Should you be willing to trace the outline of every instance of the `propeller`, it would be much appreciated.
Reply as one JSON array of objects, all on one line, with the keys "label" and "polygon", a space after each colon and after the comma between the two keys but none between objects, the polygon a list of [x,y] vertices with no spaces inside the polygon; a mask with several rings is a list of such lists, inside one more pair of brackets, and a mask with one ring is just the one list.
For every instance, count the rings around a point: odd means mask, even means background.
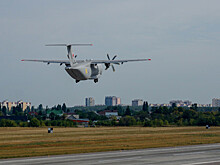
[{"label": "propeller", "polygon": [[[106,68],[104,69],[106,70],[111,66],[113,70],[114,73],[115,71],[115,69],[112,63],[105,63]],[[116,55],[112,58],[112,60],[116,60],[114,59],[118,56]],[[108,60],[111,60],[108,54],[107,55]]]}]

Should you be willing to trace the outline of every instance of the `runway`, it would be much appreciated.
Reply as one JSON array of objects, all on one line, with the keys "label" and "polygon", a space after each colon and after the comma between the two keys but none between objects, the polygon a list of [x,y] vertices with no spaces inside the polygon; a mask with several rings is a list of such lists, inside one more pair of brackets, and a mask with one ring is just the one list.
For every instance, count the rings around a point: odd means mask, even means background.
[{"label": "runway", "polygon": [[29,164],[34,165],[45,164],[62,165],[66,164],[95,165],[101,165],[103,164],[108,165],[112,164],[116,165],[120,165],[124,164],[129,165],[159,165],[157,164],[170,165],[215,165],[220,164],[220,143],[216,144],[200,145],[177,147],[156,148],[152,149],[130,150],[123,151],[103,152],[96,153],[78,154],[65,155],[37,157],[27,158],[12,159],[8,159],[0,160],[0,165],[6,164],[9,165],[15,164],[18,165],[25,165]]}]

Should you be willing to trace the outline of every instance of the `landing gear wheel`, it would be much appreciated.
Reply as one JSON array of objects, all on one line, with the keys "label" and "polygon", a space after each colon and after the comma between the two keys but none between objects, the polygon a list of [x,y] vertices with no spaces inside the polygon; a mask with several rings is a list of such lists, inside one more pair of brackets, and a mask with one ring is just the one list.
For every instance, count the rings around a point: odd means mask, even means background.
[{"label": "landing gear wheel", "polygon": [[76,80],[76,84],[77,83],[81,80]]},{"label": "landing gear wheel", "polygon": [[97,83],[98,81],[98,79],[94,79],[94,82]]}]

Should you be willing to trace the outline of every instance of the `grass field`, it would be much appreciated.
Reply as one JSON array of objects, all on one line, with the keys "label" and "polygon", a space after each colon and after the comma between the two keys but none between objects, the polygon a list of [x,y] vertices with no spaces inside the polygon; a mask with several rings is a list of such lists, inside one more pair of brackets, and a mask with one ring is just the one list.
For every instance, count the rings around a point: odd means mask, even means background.
[{"label": "grass field", "polygon": [[54,128],[54,134],[47,134],[47,128],[26,128],[16,127],[14,128],[0,128],[0,158],[24,157],[48,155],[79,153],[93,152],[106,151],[149,148],[156,147],[178,146],[199,144],[220,143],[220,127],[213,127],[207,131],[204,127],[159,127],[155,128],[137,127],[111,127],[89,128]]}]

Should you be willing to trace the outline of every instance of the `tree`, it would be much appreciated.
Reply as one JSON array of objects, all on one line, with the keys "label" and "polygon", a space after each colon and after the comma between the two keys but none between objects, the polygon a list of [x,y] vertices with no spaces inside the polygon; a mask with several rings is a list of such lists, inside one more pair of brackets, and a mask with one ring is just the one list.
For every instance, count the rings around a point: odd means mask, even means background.
[{"label": "tree", "polygon": [[143,122],[144,121],[148,118],[149,118],[149,114],[145,111],[140,111],[136,113],[135,118],[138,119]]},{"label": "tree", "polygon": [[56,114],[53,112],[52,111],[49,115],[49,117],[51,120],[55,120]]},{"label": "tree", "polygon": [[178,107],[176,105],[176,103],[172,103],[172,108]]},{"label": "tree", "polygon": [[149,108],[147,100],[146,102],[144,102],[142,110],[148,113],[149,113]]},{"label": "tree", "polygon": [[0,122],[0,127],[16,127],[17,125],[15,121],[13,120],[1,119]]},{"label": "tree", "polygon": [[63,109],[62,108],[60,104],[58,104],[56,109],[59,110]]},{"label": "tree", "polygon": [[0,127],[6,127],[6,119],[1,119],[0,122]]},{"label": "tree", "polygon": [[153,122],[149,120],[146,120],[144,124],[144,127],[149,127],[153,126]]},{"label": "tree", "polygon": [[23,111],[21,104],[18,104],[20,105],[16,105],[18,106],[16,107],[18,112],[20,113],[24,112]]},{"label": "tree", "polygon": [[183,126],[183,118],[181,118],[181,119],[177,121],[177,125],[179,126]]},{"label": "tree", "polygon": [[120,116],[124,116],[124,111],[122,107],[123,106],[118,105],[120,106],[117,106],[118,114]]},{"label": "tree", "polygon": [[145,111],[145,100],[143,104],[142,110]]},{"label": "tree", "polygon": [[55,110],[57,110],[57,106],[55,105],[50,109]]},{"label": "tree", "polygon": [[38,110],[41,111],[43,110],[43,105],[41,103],[38,107]]},{"label": "tree", "polygon": [[30,112],[30,108],[31,107],[27,106],[26,111],[28,114]]},{"label": "tree", "polygon": [[18,115],[18,112],[16,107],[12,107],[12,114],[16,116]]},{"label": "tree", "polygon": [[125,112],[125,116],[131,116],[131,112],[129,107],[128,105]]},{"label": "tree", "polygon": [[195,125],[195,120],[194,119],[190,119],[189,122],[190,127],[191,126]]},{"label": "tree", "polygon": [[33,105],[31,108],[31,112],[35,112],[35,109]]},{"label": "tree", "polygon": [[65,120],[67,116],[68,115],[64,114],[61,116],[61,120]]},{"label": "tree", "polygon": [[4,106],[3,105],[2,111],[5,116],[7,115],[7,108]]},{"label": "tree", "polygon": [[41,109],[38,114],[40,116],[44,115],[43,114]]},{"label": "tree", "polygon": [[194,103],[193,105],[192,103],[192,109],[196,111],[197,111],[197,107],[198,109],[197,104],[198,103]]},{"label": "tree", "polygon": [[67,112],[67,108],[64,102],[62,106],[62,111]]},{"label": "tree", "polygon": [[122,117],[119,122],[119,125],[124,126],[131,126],[136,124],[136,121],[134,117],[130,116],[124,116],[126,117]]},{"label": "tree", "polygon": [[164,126],[168,126],[169,124],[169,123],[166,119],[163,123]]},{"label": "tree", "polygon": [[39,127],[40,126],[40,122],[37,118],[33,118],[32,120],[31,118],[30,125],[32,127]]},{"label": "tree", "polygon": [[23,111],[22,106],[20,104],[15,107],[12,107],[12,114],[16,116],[22,116],[24,114]]},{"label": "tree", "polygon": [[183,118],[185,119],[189,119],[197,117],[196,116],[196,111],[191,109],[189,110],[184,110],[183,113]]}]

